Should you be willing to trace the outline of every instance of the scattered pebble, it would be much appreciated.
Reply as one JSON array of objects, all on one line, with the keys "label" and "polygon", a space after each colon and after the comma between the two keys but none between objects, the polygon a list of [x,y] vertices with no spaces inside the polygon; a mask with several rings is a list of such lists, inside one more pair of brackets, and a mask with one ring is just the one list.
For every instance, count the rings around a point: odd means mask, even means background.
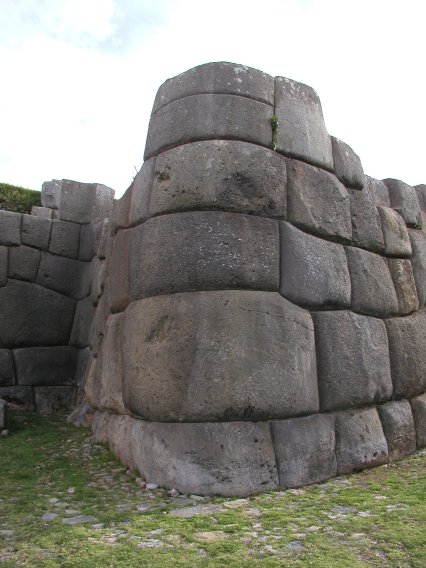
[{"label": "scattered pebble", "polygon": [[74,525],[79,524],[92,523],[96,522],[97,518],[91,515],[78,515],[78,516],[66,518],[62,520],[62,523],[68,525]]},{"label": "scattered pebble", "polygon": [[298,552],[305,550],[305,548],[302,543],[301,543],[297,541],[290,541],[287,546],[292,550]]},{"label": "scattered pebble", "polygon": [[155,490],[159,488],[158,484],[154,483],[147,483],[145,487],[146,487],[147,490]]},{"label": "scattered pebble", "polygon": [[54,520],[59,516],[57,515],[59,514],[51,512],[53,513],[47,513],[43,514],[42,519],[44,521],[50,522]]},{"label": "scattered pebble", "polygon": [[164,545],[163,541],[156,539],[150,539],[150,540],[142,542],[138,544],[138,547],[143,548],[159,548],[163,546]]},{"label": "scattered pebble", "polygon": [[229,536],[228,534],[222,531],[206,531],[202,532],[197,532],[193,534],[194,538],[195,538],[200,541],[210,543],[225,540],[230,537]]}]

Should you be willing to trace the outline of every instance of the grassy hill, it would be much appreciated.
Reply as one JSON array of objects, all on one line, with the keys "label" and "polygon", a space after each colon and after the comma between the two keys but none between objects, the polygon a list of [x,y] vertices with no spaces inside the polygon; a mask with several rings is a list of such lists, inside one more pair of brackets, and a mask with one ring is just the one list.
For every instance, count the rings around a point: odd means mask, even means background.
[{"label": "grassy hill", "polygon": [[0,183],[0,209],[4,209],[10,211],[22,213],[30,213],[32,206],[40,206],[41,204],[40,198],[42,194],[38,191],[37,191],[1,182]]}]

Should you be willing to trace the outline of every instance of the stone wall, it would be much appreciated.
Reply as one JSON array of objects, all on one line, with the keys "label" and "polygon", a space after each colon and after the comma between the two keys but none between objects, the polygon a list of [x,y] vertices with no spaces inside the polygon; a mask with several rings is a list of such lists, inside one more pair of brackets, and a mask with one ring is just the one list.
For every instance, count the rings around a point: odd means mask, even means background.
[{"label": "stone wall", "polygon": [[[86,361],[77,374],[85,395],[69,419],[77,424],[90,424],[98,441],[108,442],[113,452],[130,467],[138,468],[145,480],[195,494],[243,495],[281,487],[295,487],[398,459],[426,445],[426,233],[422,228],[426,211],[426,186],[412,187],[396,179],[376,180],[364,175],[360,160],[350,147],[327,133],[318,96],[310,87],[281,77],[275,78],[241,65],[216,63],[200,66],[165,82],[160,88],[154,103],[142,168],[122,198],[115,203],[113,216],[102,224],[103,235],[92,263],[90,296],[77,298],[83,315],[88,305],[96,308],[89,330],[89,315],[74,318],[84,339],[78,345]],[[79,231],[92,234],[79,242],[92,251],[82,258],[88,263],[95,249],[87,244],[100,227],[87,216]]]},{"label": "stone wall", "polygon": [[67,180],[43,183],[41,196],[43,207],[34,207],[31,216],[0,210],[0,397],[10,402],[45,412],[75,407],[78,377],[82,373],[88,353],[88,331],[94,310],[90,294],[91,288],[92,258],[95,253],[95,245],[107,217],[111,216],[113,204],[113,190],[97,184],[83,184]]}]

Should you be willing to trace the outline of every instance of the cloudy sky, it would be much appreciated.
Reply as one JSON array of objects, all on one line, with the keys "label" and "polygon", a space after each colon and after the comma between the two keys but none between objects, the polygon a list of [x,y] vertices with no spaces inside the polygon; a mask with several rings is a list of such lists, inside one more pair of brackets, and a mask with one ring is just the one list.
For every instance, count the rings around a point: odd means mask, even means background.
[{"label": "cloudy sky", "polygon": [[101,182],[114,188],[118,197],[127,188],[142,163],[148,121],[157,88],[165,80],[196,65],[210,61],[229,61],[255,67],[273,75],[285,76],[312,85],[320,95],[328,131],[349,144],[361,157],[366,173],[378,178],[395,177],[413,185],[426,182],[426,45],[424,29],[426,13],[426,0],[200,0],[0,0],[0,66],[2,77],[0,92],[0,180],[39,190],[44,179],[67,178],[90,182]]}]

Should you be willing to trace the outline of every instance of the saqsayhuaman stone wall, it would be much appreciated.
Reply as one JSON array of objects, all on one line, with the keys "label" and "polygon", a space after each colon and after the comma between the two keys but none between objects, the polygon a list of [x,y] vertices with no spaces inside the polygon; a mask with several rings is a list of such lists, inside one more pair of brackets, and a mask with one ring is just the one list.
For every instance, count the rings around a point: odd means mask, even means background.
[{"label": "saqsayhuaman stone wall", "polygon": [[[196,494],[244,495],[280,487],[295,487],[401,458],[426,445],[426,231],[422,229],[426,212],[426,186],[412,187],[396,179],[376,180],[365,175],[359,158],[347,144],[327,134],[318,95],[307,85],[232,63],[211,63],[193,69],[165,82],[158,91],[151,118],[143,166],[107,221],[94,219],[110,215],[106,209],[90,210],[74,184],[62,181],[59,219],[48,223],[67,223],[70,227],[57,226],[28,281],[17,273],[14,250],[24,249],[24,240],[10,243],[6,292],[17,299],[16,285],[60,295],[63,313],[72,301],[68,324],[40,325],[50,337],[24,339],[25,326],[8,328],[1,337],[6,359],[14,360],[10,390],[29,380],[40,356],[34,347],[80,352],[75,379],[85,392],[70,419],[77,424],[90,424],[98,441],[108,442],[113,452],[130,467],[138,468],[145,480]],[[65,262],[90,265],[90,282]],[[44,199],[57,203],[54,183],[44,188]],[[67,242],[73,230],[80,235],[77,249]],[[24,368],[18,352],[33,349]],[[103,189],[99,203],[104,204],[109,190]],[[35,302],[46,313],[44,297]]]}]

